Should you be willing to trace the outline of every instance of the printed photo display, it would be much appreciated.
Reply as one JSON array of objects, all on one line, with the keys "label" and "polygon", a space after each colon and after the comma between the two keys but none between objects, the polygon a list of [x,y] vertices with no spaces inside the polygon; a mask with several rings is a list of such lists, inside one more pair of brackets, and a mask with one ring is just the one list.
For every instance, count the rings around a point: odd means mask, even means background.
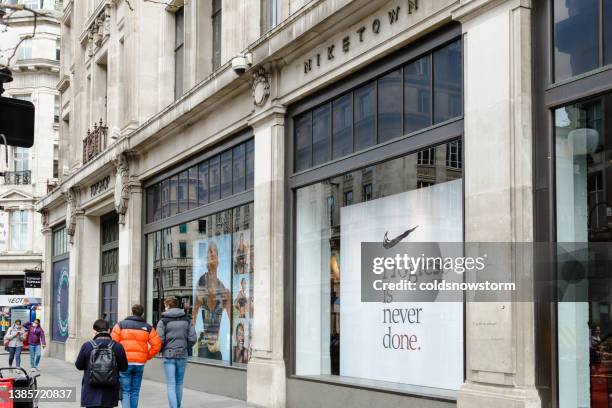
[{"label": "printed photo display", "polygon": [[247,229],[230,234],[222,234],[193,242],[193,319],[197,336],[197,341],[192,354],[200,358],[222,361],[239,365],[248,363],[250,357],[252,324],[251,266],[251,231]]}]

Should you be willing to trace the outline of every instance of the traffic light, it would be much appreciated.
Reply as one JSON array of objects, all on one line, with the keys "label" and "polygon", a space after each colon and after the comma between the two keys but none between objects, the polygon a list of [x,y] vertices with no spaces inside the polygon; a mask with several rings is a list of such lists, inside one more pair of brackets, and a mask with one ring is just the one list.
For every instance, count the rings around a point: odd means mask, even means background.
[{"label": "traffic light", "polygon": [[[0,143],[4,143],[5,139],[7,145],[28,148],[33,146],[34,140],[34,130],[35,110],[34,106],[31,102],[12,98],[0,97],[0,133],[4,138],[0,136]],[[7,67],[0,69],[0,95],[4,92],[3,84],[13,80],[11,72]]]}]

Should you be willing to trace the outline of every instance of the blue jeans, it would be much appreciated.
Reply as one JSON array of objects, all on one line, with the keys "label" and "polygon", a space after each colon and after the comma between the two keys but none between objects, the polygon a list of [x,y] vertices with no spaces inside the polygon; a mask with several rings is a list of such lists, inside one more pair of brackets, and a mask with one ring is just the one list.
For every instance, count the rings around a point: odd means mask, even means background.
[{"label": "blue jeans", "polygon": [[31,344],[27,347],[29,347],[30,360],[30,364],[31,368],[37,368],[41,358],[41,345],[33,345]]},{"label": "blue jeans", "polygon": [[167,389],[169,408],[181,408],[183,382],[187,363],[187,358],[164,358],[163,363]]},{"label": "blue jeans", "polygon": [[15,360],[16,366],[16,367],[20,367],[21,361],[21,355],[22,347],[20,346],[18,347],[8,347],[9,357],[9,366],[13,367],[13,360]]},{"label": "blue jeans", "polygon": [[120,372],[120,379],[122,390],[122,399],[121,404],[123,408],[136,408],[138,405],[139,394],[144,370],[144,365],[134,365],[130,364],[125,372]]}]

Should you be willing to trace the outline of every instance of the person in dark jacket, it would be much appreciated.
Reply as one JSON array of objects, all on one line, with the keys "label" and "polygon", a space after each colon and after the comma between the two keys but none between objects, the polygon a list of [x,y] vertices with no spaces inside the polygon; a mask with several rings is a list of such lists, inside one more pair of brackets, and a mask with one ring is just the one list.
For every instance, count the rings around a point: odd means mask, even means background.
[{"label": "person in dark jacket", "polygon": [[27,333],[28,350],[30,355],[30,364],[32,369],[37,369],[40,362],[42,352],[41,347],[43,348],[46,347],[46,342],[45,335],[44,331],[40,325],[40,319],[36,319],[32,322],[27,322],[22,326],[26,329]]},{"label": "person in dark jacket", "polygon": [[[88,371],[89,362],[93,347],[91,343],[87,340],[82,346],[75,363],[76,369],[84,371],[82,382],[81,401],[81,407],[96,408],[109,408],[118,406],[120,392],[120,384],[118,380],[116,386],[106,387],[97,387],[89,384]],[[110,327],[108,321],[99,319],[94,322],[93,328],[95,332],[93,340],[99,347],[106,347],[112,341],[110,333]],[[122,345],[118,343],[114,343],[112,347],[119,372],[127,371],[128,367],[128,362],[126,354]]]},{"label": "person in dark jacket", "polygon": [[157,324],[157,332],[163,344],[162,348],[163,364],[167,387],[168,401],[170,408],[180,408],[181,406],[183,384],[189,351],[194,345],[196,341],[196,333],[190,317],[188,317],[183,309],[178,308],[179,305],[177,297],[167,297],[164,302],[166,311],[162,313],[162,317]]}]

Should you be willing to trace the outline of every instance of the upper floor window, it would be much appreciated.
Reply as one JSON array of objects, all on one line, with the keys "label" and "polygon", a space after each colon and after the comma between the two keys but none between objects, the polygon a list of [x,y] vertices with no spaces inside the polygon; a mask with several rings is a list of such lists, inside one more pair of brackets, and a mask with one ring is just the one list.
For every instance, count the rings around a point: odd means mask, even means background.
[{"label": "upper floor window", "polygon": [[59,38],[57,39],[56,40],[56,49],[55,58],[58,62],[60,60],[61,48],[61,42]]},{"label": "upper floor window", "polygon": [[554,64],[554,82],[562,81],[612,63],[612,1],[606,0],[553,0],[553,16]]},{"label": "upper floor window", "polygon": [[28,225],[29,215],[27,211],[20,210],[16,211],[12,211],[10,214],[10,224],[9,228],[10,232],[10,246],[11,250],[18,251],[23,251],[27,249]]},{"label": "upper floor window", "polygon": [[55,95],[54,100],[54,123],[59,123],[60,113],[60,100],[59,95]]},{"label": "upper floor window", "polygon": [[29,149],[20,147],[15,147],[14,152],[14,168],[16,172],[29,170]]},{"label": "upper floor window", "polygon": [[174,48],[175,70],[175,99],[180,98],[183,94],[183,81],[184,59],[184,42],[185,38],[184,31],[184,8],[182,7],[175,12],[175,44]]},{"label": "upper floor window", "polygon": [[19,46],[17,55],[17,59],[20,60],[24,60],[31,59],[32,57],[32,43],[31,39],[27,38],[27,39],[23,40]]},{"label": "upper floor window", "polygon": [[461,116],[463,99],[462,82],[462,46],[460,40],[455,40],[427,54],[419,57],[391,71],[360,85],[354,89],[293,117],[294,131],[294,171],[305,170],[411,133]]},{"label": "upper floor window", "polygon": [[276,26],[278,23],[279,8],[280,2],[279,0],[261,0],[262,9],[262,33],[264,33]]},{"label": "upper floor window", "polygon": [[216,70],[221,64],[221,49],[222,27],[222,0],[212,0],[213,7],[212,10],[213,43],[213,51],[212,60],[213,70]]}]

